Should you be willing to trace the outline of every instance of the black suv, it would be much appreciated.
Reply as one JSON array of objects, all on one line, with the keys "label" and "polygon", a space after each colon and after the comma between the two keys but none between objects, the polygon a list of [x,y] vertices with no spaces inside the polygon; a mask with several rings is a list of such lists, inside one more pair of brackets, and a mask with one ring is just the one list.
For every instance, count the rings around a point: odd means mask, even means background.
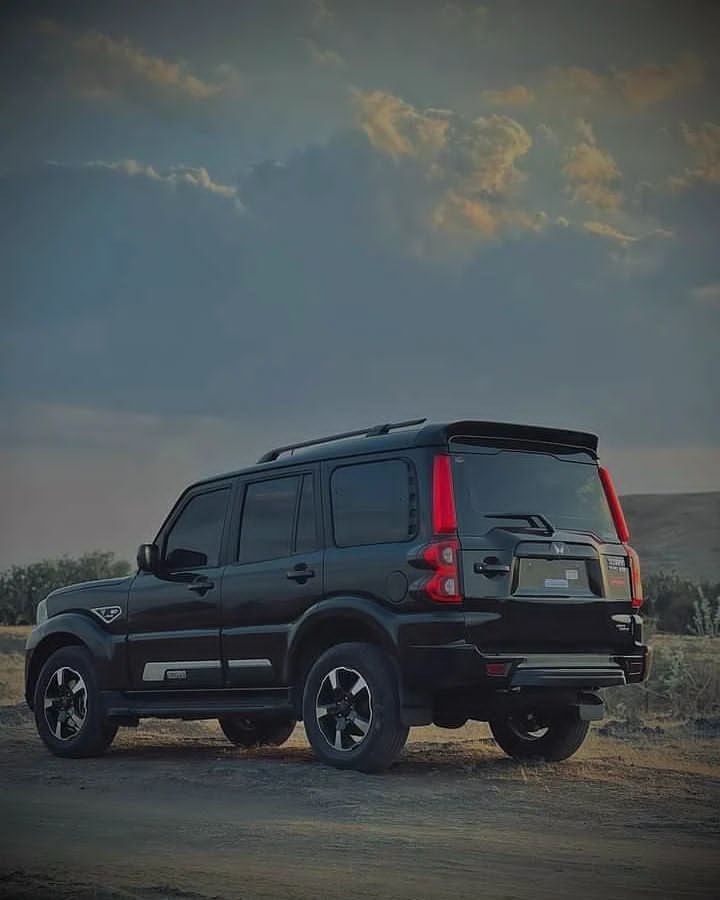
[{"label": "black suv", "polygon": [[141,717],[217,719],[229,740],[244,747],[284,743],[300,718],[317,756],[333,766],[376,772],[390,765],[405,743],[409,726],[430,724],[455,729],[470,719],[488,721],[498,744],[510,755],[560,760],[573,755],[604,708],[596,690],[645,679],[648,661],[638,610],[643,601],[638,562],[609,473],[597,464],[597,437],[584,432],[476,421],[432,424],[416,421],[389,424],[270,450],[251,468],[195,483],[182,494],[152,543],[139,547],[138,572],[130,577],[75,585],[55,591],[42,601],[27,645],[26,692],[42,740],[56,755],[78,757],[105,751],[120,725],[136,725]]}]

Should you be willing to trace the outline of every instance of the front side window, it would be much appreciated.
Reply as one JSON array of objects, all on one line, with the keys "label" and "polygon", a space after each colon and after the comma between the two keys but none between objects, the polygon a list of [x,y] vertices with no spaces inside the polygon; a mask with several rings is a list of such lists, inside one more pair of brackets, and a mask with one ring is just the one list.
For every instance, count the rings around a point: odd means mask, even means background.
[{"label": "front side window", "polygon": [[187,503],[172,526],[165,543],[165,564],[170,569],[210,567],[218,565],[225,517],[230,493],[230,489],[226,488],[194,496]]},{"label": "front side window", "polygon": [[331,483],[332,511],[335,542],[338,547],[356,546],[390,542],[400,542],[409,540],[413,533],[410,497],[410,470],[406,462],[398,459],[378,462],[342,466],[333,472]]},{"label": "front side window", "polygon": [[247,484],[243,509],[238,552],[238,562],[249,563],[281,558],[289,556],[291,552],[298,489],[300,481],[300,477],[292,476]]}]

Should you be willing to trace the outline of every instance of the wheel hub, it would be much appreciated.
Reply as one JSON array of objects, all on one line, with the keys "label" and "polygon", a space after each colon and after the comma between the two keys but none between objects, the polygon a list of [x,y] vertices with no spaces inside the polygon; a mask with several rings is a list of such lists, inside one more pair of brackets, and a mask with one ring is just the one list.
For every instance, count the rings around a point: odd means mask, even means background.
[{"label": "wheel hub", "polygon": [[45,721],[48,727],[56,739],[64,741],[70,740],[78,735],[85,723],[87,712],[87,687],[80,673],[69,667],[63,666],[53,673],[46,686],[43,700]]},{"label": "wheel hub", "polygon": [[355,670],[347,667],[335,667],[323,678],[316,697],[316,719],[318,726],[326,741],[337,751],[346,752],[356,749],[365,739],[372,721],[372,704],[369,685],[361,674]]}]

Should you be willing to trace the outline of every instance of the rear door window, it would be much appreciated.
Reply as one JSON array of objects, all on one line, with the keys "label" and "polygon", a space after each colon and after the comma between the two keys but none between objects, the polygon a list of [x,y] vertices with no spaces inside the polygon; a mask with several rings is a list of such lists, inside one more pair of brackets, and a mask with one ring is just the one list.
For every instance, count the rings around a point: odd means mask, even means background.
[{"label": "rear door window", "polygon": [[473,447],[468,453],[452,447],[453,479],[460,534],[481,535],[498,526],[530,527],[532,523],[521,518],[502,518],[503,513],[509,516],[543,515],[557,531],[563,529],[592,533],[603,539],[617,541],[617,536],[596,465],[587,454],[581,453],[566,455],[492,448],[482,449]]},{"label": "rear door window", "polygon": [[282,558],[291,555],[298,489],[300,482],[300,476],[291,476],[251,483],[247,484],[243,507],[238,550],[238,560],[241,564]]},{"label": "rear door window", "polygon": [[411,504],[411,469],[404,460],[388,460],[368,463],[361,463],[339,467],[333,473],[331,479],[332,514],[335,544],[339,547],[346,547],[391,542],[401,542],[409,540],[415,532]]}]

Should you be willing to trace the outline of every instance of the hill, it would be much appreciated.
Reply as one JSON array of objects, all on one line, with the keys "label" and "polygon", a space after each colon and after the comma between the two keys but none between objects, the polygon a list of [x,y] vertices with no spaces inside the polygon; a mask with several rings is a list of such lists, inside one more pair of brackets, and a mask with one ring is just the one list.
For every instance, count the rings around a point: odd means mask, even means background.
[{"label": "hill", "polygon": [[667,572],[676,571],[680,576],[697,582],[704,580],[720,582],[720,491],[707,493],[649,494],[627,495],[620,499],[630,528],[632,544],[639,554],[644,575],[663,570]]}]

